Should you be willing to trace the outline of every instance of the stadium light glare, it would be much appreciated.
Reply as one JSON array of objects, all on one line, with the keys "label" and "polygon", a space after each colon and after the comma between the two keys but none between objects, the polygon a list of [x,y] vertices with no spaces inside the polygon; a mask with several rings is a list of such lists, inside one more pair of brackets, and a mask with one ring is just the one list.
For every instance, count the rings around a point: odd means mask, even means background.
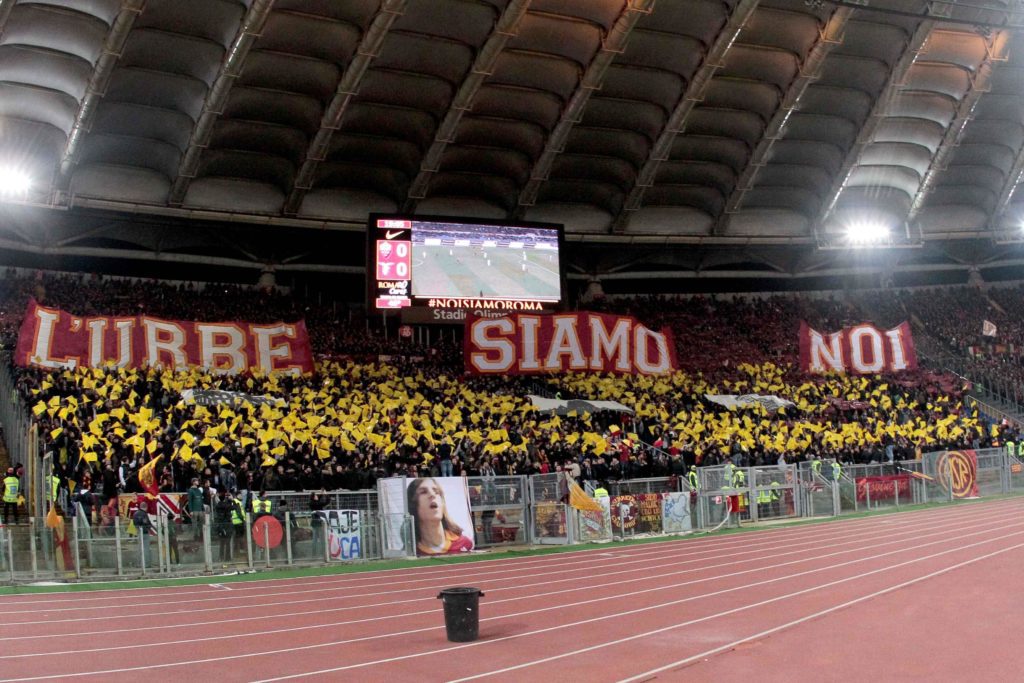
[{"label": "stadium light glare", "polygon": [[32,180],[28,174],[15,168],[7,167],[9,168],[0,168],[0,196],[22,196],[28,193],[32,184]]},{"label": "stadium light glare", "polygon": [[865,246],[881,244],[887,241],[890,237],[890,227],[880,222],[868,221],[858,221],[849,225],[846,234],[848,243]]}]

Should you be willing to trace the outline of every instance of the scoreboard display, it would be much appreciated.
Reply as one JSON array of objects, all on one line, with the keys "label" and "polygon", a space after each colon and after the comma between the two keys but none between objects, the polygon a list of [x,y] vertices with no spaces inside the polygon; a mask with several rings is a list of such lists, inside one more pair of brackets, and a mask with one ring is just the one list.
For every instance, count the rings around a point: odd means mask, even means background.
[{"label": "scoreboard display", "polygon": [[371,215],[367,231],[367,264],[368,298],[372,309],[383,310],[416,307],[462,309],[478,308],[513,311],[546,310],[557,306],[563,301],[564,277],[562,265],[562,226],[553,224],[493,222],[483,220],[439,217]]},{"label": "scoreboard display", "polygon": [[411,305],[412,246],[411,235],[411,221],[398,219],[379,219],[371,236],[370,242],[372,257],[367,263],[373,263],[376,283],[373,289],[374,307],[378,309],[402,308]]}]

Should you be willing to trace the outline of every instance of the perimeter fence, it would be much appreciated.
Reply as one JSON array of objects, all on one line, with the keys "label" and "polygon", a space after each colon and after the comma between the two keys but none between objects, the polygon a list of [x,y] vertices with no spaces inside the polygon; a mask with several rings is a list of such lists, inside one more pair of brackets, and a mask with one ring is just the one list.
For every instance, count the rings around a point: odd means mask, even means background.
[{"label": "perimeter fence", "polygon": [[[466,513],[475,550],[516,546],[603,542],[650,535],[689,533],[733,526],[848,514],[1024,492],[1024,461],[1001,449],[930,452],[920,460],[835,467],[829,462],[753,467],[698,467],[696,487],[691,488],[686,478],[671,477],[614,481],[597,496],[573,506],[572,483],[564,472],[533,476],[456,478],[467,492]],[[150,529],[135,529],[133,510],[146,499],[122,496],[116,510],[73,506],[67,516],[31,516],[28,521],[0,527],[0,581],[16,582],[126,578],[217,573],[414,557],[424,549],[417,544],[415,519],[405,505],[404,481],[393,489],[398,493],[387,503],[382,479],[377,490],[320,493],[317,502],[310,493],[276,492],[269,495],[276,520],[268,523],[251,512],[230,520],[209,510],[189,518],[180,513],[185,495],[161,493],[149,511]],[[599,483],[584,480],[582,489],[598,494]]]}]

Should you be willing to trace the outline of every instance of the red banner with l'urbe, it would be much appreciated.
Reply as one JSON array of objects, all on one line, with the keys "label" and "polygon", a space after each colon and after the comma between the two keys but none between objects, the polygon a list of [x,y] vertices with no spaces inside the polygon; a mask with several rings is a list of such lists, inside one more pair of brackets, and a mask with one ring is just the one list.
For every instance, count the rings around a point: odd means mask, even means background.
[{"label": "red banner with l'urbe", "polygon": [[670,373],[677,368],[674,345],[670,330],[652,331],[631,317],[582,312],[541,315],[518,314],[496,318],[479,317],[474,315],[467,317],[464,345],[465,369],[470,374],[483,375],[488,374],[521,375],[569,372],[597,372],[656,375]]},{"label": "red banner with l'urbe", "polygon": [[75,316],[59,309],[43,307],[31,299],[20,329],[15,358],[16,365],[50,368],[99,367],[110,365],[129,368],[160,367],[183,369],[195,366],[226,373],[237,373],[246,371],[308,373],[315,370],[305,322],[259,324],[240,322],[193,322],[173,321],[147,316]]},{"label": "red banner with l'urbe", "polygon": [[800,365],[804,372],[821,373],[832,372],[862,374],[893,373],[917,368],[917,359],[910,326],[907,321],[889,330],[882,330],[869,323],[852,326],[833,333],[824,334],[813,329],[801,321],[799,333]]}]

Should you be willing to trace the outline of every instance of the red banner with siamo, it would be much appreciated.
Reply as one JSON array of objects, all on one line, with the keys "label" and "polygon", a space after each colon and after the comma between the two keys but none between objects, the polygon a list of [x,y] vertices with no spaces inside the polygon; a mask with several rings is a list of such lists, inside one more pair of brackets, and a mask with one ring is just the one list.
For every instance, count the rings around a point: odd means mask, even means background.
[{"label": "red banner with siamo", "polygon": [[819,373],[831,372],[861,374],[889,373],[917,369],[917,360],[910,325],[905,322],[889,330],[882,330],[868,323],[852,326],[830,334],[823,334],[811,328],[802,320],[799,332],[800,360],[801,369],[806,372]]},{"label": "red banner with siamo", "polygon": [[677,367],[674,345],[670,331],[654,332],[630,317],[581,312],[575,313],[540,315],[520,314],[498,318],[468,317],[464,345],[465,366],[467,373],[477,375],[496,374],[521,375],[569,372],[599,372],[654,375],[671,373]]},{"label": "red banner with siamo", "polygon": [[59,309],[46,308],[31,299],[20,329],[15,358],[16,365],[48,368],[99,367],[111,365],[130,368],[158,366],[179,369],[198,366],[222,373],[237,373],[251,370],[263,372],[310,373],[315,370],[305,322],[260,324],[233,322],[220,323],[171,321],[147,316],[122,317],[102,316],[75,316]]}]

